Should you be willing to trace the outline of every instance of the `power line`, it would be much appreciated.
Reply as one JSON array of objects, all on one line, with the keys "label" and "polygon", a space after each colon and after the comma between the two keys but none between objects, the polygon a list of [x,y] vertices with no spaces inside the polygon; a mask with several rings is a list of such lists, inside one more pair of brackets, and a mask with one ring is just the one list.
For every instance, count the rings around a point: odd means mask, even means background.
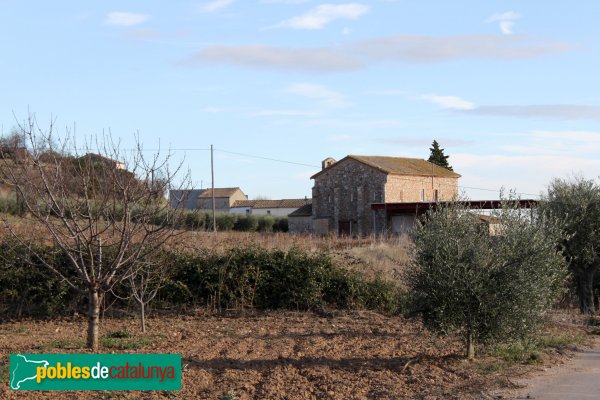
[{"label": "power line", "polygon": [[219,151],[223,153],[238,155],[246,157],[260,159],[277,162],[304,166],[310,167],[319,168],[319,166],[315,165],[297,162],[278,159],[271,158],[262,156],[253,155],[242,153],[225,150],[219,149],[215,149],[215,151]]},{"label": "power line", "polygon": [[[297,165],[315,168],[320,168],[320,166],[312,164],[298,162],[250,154],[221,149],[214,148],[214,152],[219,152],[257,159],[294,165]],[[457,185],[456,186],[460,189],[465,189],[482,191],[498,193],[501,190],[476,187]],[[211,151],[211,148],[171,148],[165,150],[169,151]],[[522,195],[540,197],[540,195],[536,194],[521,192],[514,192],[518,195]],[[148,149],[142,148],[141,151],[161,151],[166,149]],[[449,184],[438,183],[439,186],[450,186],[454,187],[455,185]],[[139,149],[126,149],[123,151],[135,151]],[[408,181],[412,181],[412,179],[399,177],[402,179]]]}]

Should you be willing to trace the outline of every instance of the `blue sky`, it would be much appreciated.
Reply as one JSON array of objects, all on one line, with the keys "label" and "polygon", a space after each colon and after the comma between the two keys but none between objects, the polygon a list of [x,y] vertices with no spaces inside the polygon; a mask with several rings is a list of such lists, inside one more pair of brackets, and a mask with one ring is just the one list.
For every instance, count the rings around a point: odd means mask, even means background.
[{"label": "blue sky", "polygon": [[[108,129],[128,147],[137,131],[146,148],[172,147],[177,158],[184,157],[197,187],[210,183],[210,157],[205,148],[215,145],[216,186],[240,186],[251,197],[285,198],[310,196],[311,176],[328,155],[338,159],[348,154],[379,155],[428,158],[431,141],[436,138],[446,151],[455,170],[463,175],[458,183],[471,198],[497,198],[499,188],[514,189],[528,198],[540,193],[552,177],[583,176],[596,179],[600,173],[600,48],[599,1],[533,1],[419,1],[399,0],[325,2],[306,0],[128,1],[84,1],[36,2],[24,0],[1,0],[0,121],[5,133],[32,110],[42,125],[53,116],[59,126],[76,126],[76,135],[100,134]],[[234,153],[284,160],[305,165],[275,162]]]}]

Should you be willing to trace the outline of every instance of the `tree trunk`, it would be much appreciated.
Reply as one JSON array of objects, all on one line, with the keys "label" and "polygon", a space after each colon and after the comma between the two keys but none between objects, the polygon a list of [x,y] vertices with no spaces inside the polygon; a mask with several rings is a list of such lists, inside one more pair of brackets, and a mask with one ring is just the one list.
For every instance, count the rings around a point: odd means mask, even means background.
[{"label": "tree trunk", "polygon": [[472,361],[475,357],[475,345],[473,335],[471,331],[470,330],[467,334],[467,358]]},{"label": "tree trunk", "polygon": [[578,271],[576,279],[577,279],[577,289],[579,301],[579,305],[581,313],[587,315],[593,315],[595,312],[595,308],[593,294],[593,281],[596,268],[590,266],[590,267]]},{"label": "tree trunk", "polygon": [[141,329],[142,333],[145,333],[146,331],[145,318],[145,306],[144,302],[140,302],[140,309],[141,325]]},{"label": "tree trunk", "polygon": [[100,298],[97,287],[92,287],[89,289],[88,298],[89,305],[88,310],[88,321],[87,342],[87,346],[91,351],[97,352],[99,348],[99,320]]}]

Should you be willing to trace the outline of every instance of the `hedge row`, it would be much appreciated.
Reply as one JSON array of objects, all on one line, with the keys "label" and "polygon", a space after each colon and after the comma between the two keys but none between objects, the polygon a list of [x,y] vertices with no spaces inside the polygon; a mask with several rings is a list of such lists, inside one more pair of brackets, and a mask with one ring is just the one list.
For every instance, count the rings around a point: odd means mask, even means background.
[{"label": "hedge row", "polygon": [[[288,232],[288,222],[287,217],[274,217],[270,215],[261,215],[243,214],[219,212],[215,217],[217,230],[220,231],[270,232]],[[157,212],[154,216],[153,222],[158,225],[169,224],[174,225],[177,229],[198,230],[211,230],[213,222],[211,212],[196,210],[180,210],[175,220],[168,213],[166,208],[161,212]],[[22,214],[22,210],[18,205],[15,197],[0,197],[0,213],[6,213],[16,215]],[[92,206],[90,212],[101,214],[106,218],[109,217],[120,221],[123,217],[123,208],[117,205],[107,210],[96,209]],[[134,221],[139,214],[134,207],[131,212],[131,217]]]},{"label": "hedge row", "polygon": [[[191,307],[208,306],[218,310],[254,308],[266,310],[279,309],[306,310],[320,310],[326,307],[345,309],[364,308],[389,313],[399,312],[404,300],[404,294],[397,286],[382,280],[366,280],[362,274],[341,268],[326,253],[312,253],[296,249],[287,251],[262,249],[257,247],[234,248],[223,252],[207,251],[191,254],[174,253],[160,258],[169,260],[167,280],[151,307],[156,308],[181,310]],[[9,317],[50,317],[78,312],[85,312],[85,301],[81,295],[58,278],[40,263],[28,256],[27,250],[10,242],[2,242],[0,246],[0,314]],[[44,248],[37,251],[72,278],[76,275],[68,267],[68,262],[64,255],[52,248]],[[109,310],[109,304],[118,308],[134,307],[133,303],[129,304],[114,298],[106,298],[105,311]],[[121,296],[129,292],[127,286],[123,284],[115,290]]]}]

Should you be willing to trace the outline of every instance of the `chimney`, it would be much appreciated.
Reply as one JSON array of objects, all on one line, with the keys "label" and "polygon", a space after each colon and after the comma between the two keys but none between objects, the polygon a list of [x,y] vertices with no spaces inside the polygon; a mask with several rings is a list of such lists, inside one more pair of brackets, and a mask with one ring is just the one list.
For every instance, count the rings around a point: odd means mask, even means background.
[{"label": "chimney", "polygon": [[336,163],[336,160],[334,158],[328,157],[322,161],[322,170],[323,170],[331,166]]}]

